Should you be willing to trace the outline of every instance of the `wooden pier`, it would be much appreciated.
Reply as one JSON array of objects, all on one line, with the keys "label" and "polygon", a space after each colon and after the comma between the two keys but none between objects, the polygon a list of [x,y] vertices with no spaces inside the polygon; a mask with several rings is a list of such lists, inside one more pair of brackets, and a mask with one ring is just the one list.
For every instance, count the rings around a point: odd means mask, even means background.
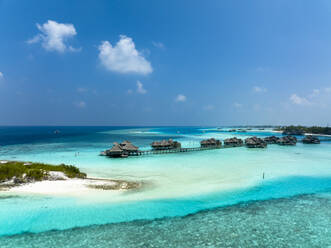
[{"label": "wooden pier", "polygon": [[128,156],[135,156],[146,155],[163,154],[174,153],[189,152],[207,150],[215,149],[219,149],[222,147],[204,148],[198,147],[195,147],[191,148],[184,148],[174,149],[156,150],[147,150],[134,152],[130,152],[129,151]]},{"label": "wooden pier", "polygon": [[[233,138],[228,140],[228,142],[224,142],[224,146],[220,141],[215,143],[216,139],[211,139],[200,142],[202,146],[198,147],[181,148],[180,143],[176,143],[171,140],[170,141],[175,144],[179,144],[179,147],[173,146],[162,146],[162,143],[160,141],[161,146],[158,144],[153,144],[153,149],[145,150],[141,150],[137,147],[132,145],[130,141],[126,141],[120,144],[114,142],[114,146],[110,149],[102,152],[99,154],[103,156],[124,158],[130,156],[154,155],[158,154],[162,154],[179,153],[200,151],[220,149],[229,148],[248,146],[245,140],[245,144],[241,139]],[[320,139],[320,142],[331,141],[330,137]],[[264,148],[267,146],[259,147],[255,146],[254,148]],[[298,142],[302,142],[302,140],[297,141],[292,145],[294,145]],[[276,144],[274,143],[268,143],[271,144]]]},{"label": "wooden pier", "polygon": [[235,147],[241,147],[245,145],[241,145],[239,146],[226,146],[208,147],[196,147],[186,148],[172,149],[156,150],[150,149],[152,150],[140,150],[132,152],[128,152],[122,157],[133,156],[152,155],[159,154],[181,153],[188,152],[202,151],[209,150],[221,149]]}]

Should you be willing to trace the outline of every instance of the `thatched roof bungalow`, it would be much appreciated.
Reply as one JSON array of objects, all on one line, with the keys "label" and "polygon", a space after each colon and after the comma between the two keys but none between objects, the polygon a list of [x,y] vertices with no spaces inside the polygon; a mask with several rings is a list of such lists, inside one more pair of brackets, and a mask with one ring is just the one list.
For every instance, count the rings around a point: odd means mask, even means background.
[{"label": "thatched roof bungalow", "polygon": [[318,137],[310,135],[306,135],[302,140],[303,143],[306,144],[320,144],[320,141]]},{"label": "thatched roof bungalow", "polygon": [[268,136],[270,137],[265,137],[264,140],[267,144],[277,144],[280,138],[275,136]]},{"label": "thatched roof bungalow", "polygon": [[209,138],[211,139],[202,140],[200,143],[200,144],[202,148],[213,147],[221,147],[222,144],[220,140],[217,140],[213,138]]},{"label": "thatched roof bungalow", "polygon": [[254,137],[247,138],[245,139],[245,143],[248,148],[263,148],[267,147],[267,142],[260,138],[254,136]]},{"label": "thatched roof bungalow", "polygon": [[125,141],[121,143],[120,146],[123,151],[132,152],[137,152],[139,148],[138,147],[133,145],[130,141]]},{"label": "thatched roof bungalow", "polygon": [[277,144],[286,146],[289,145],[293,146],[296,145],[297,141],[297,138],[293,136],[289,136],[291,135],[283,137],[278,140]]},{"label": "thatched roof bungalow", "polygon": [[115,157],[123,157],[128,156],[129,152],[130,153],[138,152],[138,147],[133,145],[132,143],[128,141],[125,141],[119,144],[116,142],[113,143],[113,147],[112,148],[105,151],[104,153],[106,156]]},{"label": "thatched roof bungalow", "polygon": [[174,141],[171,139],[167,140],[157,141],[154,141],[151,145],[154,150],[159,150],[176,149],[180,149],[181,147],[181,143],[177,142],[178,141]]},{"label": "thatched roof bungalow", "polygon": [[116,141],[111,148],[105,151],[105,155],[107,156],[116,157],[120,157],[123,153],[123,151],[120,145],[120,143],[119,145]]},{"label": "thatched roof bungalow", "polygon": [[224,140],[224,145],[228,147],[232,147],[241,146],[243,145],[243,140],[241,139],[239,139],[235,137],[233,138],[229,138]]}]

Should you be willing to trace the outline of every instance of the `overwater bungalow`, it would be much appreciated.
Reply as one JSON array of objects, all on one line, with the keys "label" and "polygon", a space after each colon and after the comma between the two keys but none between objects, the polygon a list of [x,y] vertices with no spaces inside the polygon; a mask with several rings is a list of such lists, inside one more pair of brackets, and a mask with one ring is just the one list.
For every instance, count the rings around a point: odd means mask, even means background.
[{"label": "overwater bungalow", "polygon": [[245,143],[248,148],[263,148],[267,147],[267,143],[262,139],[254,136],[254,137],[247,138],[245,139]]},{"label": "overwater bungalow", "polygon": [[137,153],[139,149],[138,147],[133,145],[130,141],[125,141],[119,144],[116,142],[114,143],[112,148],[105,151],[104,154],[104,155],[112,157],[126,157],[130,154]]},{"label": "overwater bungalow", "polygon": [[302,140],[303,143],[306,144],[320,144],[320,141],[318,137],[311,135],[306,135]]},{"label": "overwater bungalow", "polygon": [[270,137],[265,137],[264,140],[267,144],[277,144],[277,142],[278,142],[280,138],[275,136],[268,136]]},{"label": "overwater bungalow", "polygon": [[209,148],[216,147],[214,148],[221,147],[222,144],[220,140],[217,140],[213,138],[209,138],[211,139],[202,140],[200,143],[201,147],[204,148]]},{"label": "overwater bungalow", "polygon": [[297,141],[297,138],[293,136],[286,136],[281,138],[280,138],[277,143],[277,144],[282,145],[292,145],[290,146],[296,145]]},{"label": "overwater bungalow", "polygon": [[114,142],[112,148],[109,149],[104,152],[105,155],[108,156],[115,157],[119,157],[123,155],[123,151],[119,144],[116,142]]},{"label": "overwater bungalow", "polygon": [[235,137],[233,138],[229,138],[224,140],[224,145],[230,147],[242,146],[243,144],[243,140],[241,139],[239,139]]},{"label": "overwater bungalow", "polygon": [[135,146],[129,141],[123,141],[120,145],[121,149],[126,152],[137,152],[139,148],[140,147]]},{"label": "overwater bungalow", "polygon": [[151,145],[154,151],[155,150],[163,150],[176,149],[180,149],[181,147],[181,143],[176,141],[174,141],[171,139],[168,140],[156,141],[154,141]]}]

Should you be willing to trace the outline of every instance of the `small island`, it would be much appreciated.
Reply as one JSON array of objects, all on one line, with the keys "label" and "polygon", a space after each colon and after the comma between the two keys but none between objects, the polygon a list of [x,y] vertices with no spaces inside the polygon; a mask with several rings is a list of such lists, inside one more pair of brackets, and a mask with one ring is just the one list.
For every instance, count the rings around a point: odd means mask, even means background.
[{"label": "small island", "polygon": [[0,161],[0,190],[9,190],[15,192],[38,193],[46,194],[51,192],[56,193],[75,193],[88,190],[122,190],[135,189],[140,187],[142,183],[122,180],[117,180],[102,178],[88,178],[86,173],[80,171],[80,169],[72,165],[64,165],[66,164],[55,165],[33,162],[11,161]]},{"label": "small island", "polygon": [[331,127],[327,127],[313,126],[310,127],[304,126],[297,125],[299,126],[290,125],[292,126],[283,126],[275,128],[274,131],[279,131],[286,135],[302,135],[306,134],[325,135],[331,135]]},{"label": "small island", "polygon": [[0,165],[0,183],[12,182],[12,184],[20,184],[46,180],[63,180],[66,178],[79,178],[84,179],[87,175],[79,170],[76,166],[62,164],[60,165],[53,165],[40,163],[36,163],[15,161],[3,161]]}]

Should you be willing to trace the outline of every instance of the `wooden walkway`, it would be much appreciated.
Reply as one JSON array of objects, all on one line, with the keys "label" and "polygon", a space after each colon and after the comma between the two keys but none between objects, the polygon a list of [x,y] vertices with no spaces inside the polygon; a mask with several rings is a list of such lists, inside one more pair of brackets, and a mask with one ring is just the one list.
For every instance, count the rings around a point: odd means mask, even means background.
[{"label": "wooden walkway", "polygon": [[[133,152],[128,153],[127,155],[130,156],[153,155],[156,154],[162,154],[177,153],[190,152],[199,151],[210,150],[227,148],[234,147],[240,147],[238,146],[218,146],[216,147],[198,147],[186,148],[174,149],[156,150],[148,150]],[[243,146],[242,144],[241,146]]]},{"label": "wooden walkway", "polygon": [[[224,145],[220,146],[202,147],[183,148],[175,149],[155,150],[154,149],[148,150],[141,150],[134,152],[129,152],[125,154],[122,155],[122,157],[133,156],[152,155],[159,154],[181,153],[186,152],[202,151],[207,150],[222,149],[227,148],[242,147],[246,145],[244,144],[240,145]],[[327,141],[331,141],[331,138],[322,139],[324,138],[320,139],[321,142]],[[99,155],[107,156],[103,152]],[[301,140],[297,142],[302,142]]]}]

